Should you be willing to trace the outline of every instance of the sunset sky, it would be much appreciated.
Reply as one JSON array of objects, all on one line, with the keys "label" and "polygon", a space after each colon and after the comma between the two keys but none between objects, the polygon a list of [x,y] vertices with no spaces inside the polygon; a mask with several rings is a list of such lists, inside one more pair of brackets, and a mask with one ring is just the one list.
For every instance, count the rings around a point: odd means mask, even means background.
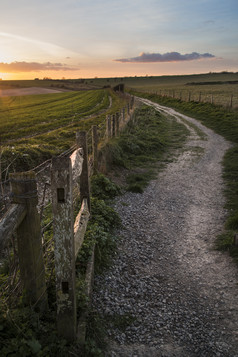
[{"label": "sunset sky", "polygon": [[36,77],[67,78],[112,77],[175,74],[185,74],[227,71],[238,71],[238,0],[232,0],[51,0],[1,0],[0,5],[1,20],[0,25],[0,79],[31,79]]}]

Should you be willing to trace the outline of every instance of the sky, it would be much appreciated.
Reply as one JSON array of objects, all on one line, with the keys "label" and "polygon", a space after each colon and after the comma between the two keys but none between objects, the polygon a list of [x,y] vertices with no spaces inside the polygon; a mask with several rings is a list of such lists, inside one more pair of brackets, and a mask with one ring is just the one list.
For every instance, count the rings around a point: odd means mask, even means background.
[{"label": "sky", "polygon": [[0,0],[0,79],[28,79],[48,77],[58,79],[69,78],[119,77],[130,76],[189,74],[228,71],[238,72],[238,0],[54,0]]}]

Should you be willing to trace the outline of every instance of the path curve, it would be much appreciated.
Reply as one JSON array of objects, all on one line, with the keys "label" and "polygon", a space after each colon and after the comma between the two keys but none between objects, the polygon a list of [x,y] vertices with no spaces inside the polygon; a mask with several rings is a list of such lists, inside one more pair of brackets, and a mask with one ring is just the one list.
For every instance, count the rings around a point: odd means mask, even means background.
[{"label": "path curve", "polygon": [[143,194],[127,193],[117,199],[115,206],[123,221],[124,229],[119,232],[121,239],[113,267],[103,275],[96,278],[93,306],[107,317],[112,315],[121,316],[120,321],[129,319],[133,322],[123,331],[109,323],[108,328],[108,336],[109,344],[107,356],[185,357],[196,356],[238,357],[238,289],[237,268],[229,256],[213,249],[216,235],[222,231],[225,219],[221,160],[225,152],[231,146],[226,140],[194,119],[180,114],[169,108],[141,99],[142,102],[183,122],[190,129],[190,137],[184,149],[175,160],[168,165],[148,187]]}]

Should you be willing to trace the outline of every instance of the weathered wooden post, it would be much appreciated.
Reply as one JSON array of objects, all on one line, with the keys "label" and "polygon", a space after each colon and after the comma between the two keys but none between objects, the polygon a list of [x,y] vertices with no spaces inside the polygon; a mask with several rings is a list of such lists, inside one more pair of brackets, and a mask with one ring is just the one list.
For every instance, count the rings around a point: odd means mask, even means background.
[{"label": "weathered wooden post", "polygon": [[47,298],[45,278],[45,274],[41,236],[40,218],[37,209],[38,198],[36,181],[34,172],[25,172],[21,173],[14,173],[10,175],[11,186],[12,190],[12,203],[23,205],[26,207],[26,215],[16,230],[17,236],[20,274],[26,296],[27,303],[34,306],[38,309],[42,310],[46,309],[48,305]]},{"label": "weathered wooden post", "polygon": [[213,97],[213,93],[211,96],[211,103],[212,105],[214,101]]},{"label": "weathered wooden post", "polygon": [[123,107],[122,112],[122,120],[124,126],[125,120],[125,107]]},{"label": "weathered wooden post", "polygon": [[130,104],[128,102],[127,107],[127,113],[129,116],[130,112]]},{"label": "weathered wooden post", "polygon": [[199,92],[199,99],[198,100],[200,104],[201,101],[201,92]]},{"label": "weathered wooden post", "polygon": [[191,92],[189,90],[188,97],[188,102],[192,101],[191,100]]},{"label": "weathered wooden post", "polygon": [[113,114],[112,117],[112,137],[115,137],[116,131],[116,121],[115,114]]},{"label": "weathered wooden post", "polygon": [[111,115],[108,115],[106,118],[106,134],[108,139],[110,139],[112,134],[111,121]]},{"label": "weathered wooden post", "polygon": [[90,199],[90,186],[89,181],[88,160],[88,150],[87,139],[87,135],[86,131],[81,131],[76,133],[76,144],[78,148],[82,148],[83,150],[83,159],[84,157],[82,168],[82,172],[80,176],[80,199],[81,205],[85,197],[87,200],[89,212],[91,208]]},{"label": "weathered wooden post", "polygon": [[231,94],[230,101],[230,108],[234,107],[233,106],[233,94]]},{"label": "weathered wooden post", "polygon": [[115,136],[118,136],[119,134],[120,121],[119,112],[116,113],[115,122]]},{"label": "weathered wooden post", "polygon": [[134,96],[131,97],[130,108],[133,109],[134,103]]},{"label": "weathered wooden post", "polygon": [[55,244],[55,265],[56,285],[57,307],[57,326],[59,335],[70,341],[76,340],[76,307],[75,284],[75,254],[74,231],[73,203],[72,192],[72,168],[70,158],[58,157],[52,159],[51,183],[52,195],[54,240]]},{"label": "weathered wooden post", "polygon": [[97,174],[98,170],[98,136],[97,125],[93,125],[92,130],[92,139],[93,157],[93,174]]}]

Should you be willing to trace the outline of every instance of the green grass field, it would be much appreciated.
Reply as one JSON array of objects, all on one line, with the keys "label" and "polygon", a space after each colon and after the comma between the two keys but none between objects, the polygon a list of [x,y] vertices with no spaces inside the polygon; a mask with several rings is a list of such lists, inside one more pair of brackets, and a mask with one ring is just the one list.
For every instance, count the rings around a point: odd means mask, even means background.
[{"label": "green grass field", "polygon": [[2,170],[5,170],[9,163],[14,162],[11,168],[18,171],[23,171],[35,166],[53,155],[57,155],[70,147],[74,144],[76,132],[82,130],[90,130],[91,126],[95,124],[102,126],[105,122],[106,115],[111,114],[116,112],[125,105],[125,99],[108,89],[97,90],[66,92],[56,94],[38,95],[11,97],[0,97],[0,124],[2,155]]},{"label": "green grass field", "polygon": [[3,143],[35,134],[41,134],[60,127],[71,125],[73,121],[81,120],[85,117],[94,114],[103,109],[106,109],[109,105],[108,93],[105,91],[85,91],[83,92],[69,92],[57,94],[38,95],[19,97],[4,97],[0,98],[0,123],[1,139]]},{"label": "green grass field", "polygon": [[127,88],[145,92],[156,92],[160,94],[181,99],[186,102],[190,96],[191,101],[199,101],[199,97],[202,102],[211,102],[225,106],[230,106],[231,96],[233,94],[232,104],[234,108],[238,108],[238,73],[226,72],[222,72],[220,73],[210,73],[191,75],[170,75],[160,76],[128,77],[100,78],[77,79],[61,80],[39,80],[11,81],[0,81],[0,89],[20,88],[29,87],[41,87],[54,89],[58,88],[76,90],[102,88],[105,86],[109,86],[113,87],[119,83],[124,83]]}]

